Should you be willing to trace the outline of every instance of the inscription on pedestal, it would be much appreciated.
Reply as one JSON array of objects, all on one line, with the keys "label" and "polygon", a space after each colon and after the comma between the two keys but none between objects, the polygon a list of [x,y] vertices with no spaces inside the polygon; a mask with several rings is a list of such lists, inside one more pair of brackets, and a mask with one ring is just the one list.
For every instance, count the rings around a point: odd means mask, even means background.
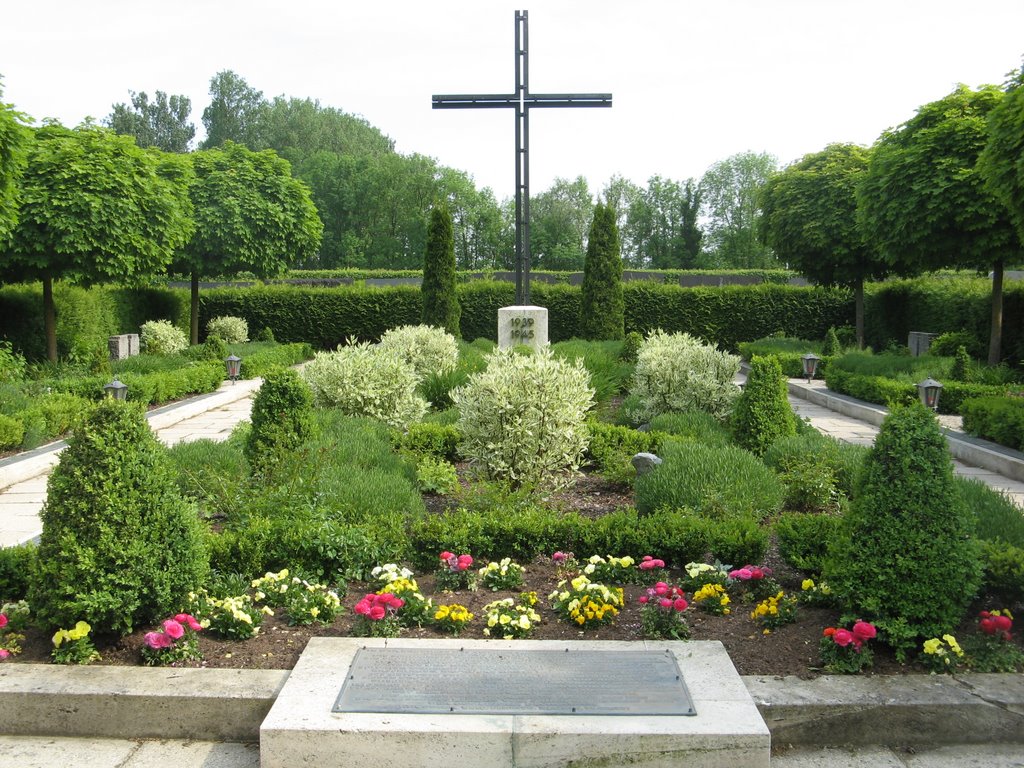
[{"label": "inscription on pedestal", "polygon": [[453,713],[462,714],[652,715],[692,715],[697,714],[673,653],[666,651],[645,651],[625,653],[596,650],[528,650],[380,648],[362,648],[357,651],[332,711],[422,714]]}]

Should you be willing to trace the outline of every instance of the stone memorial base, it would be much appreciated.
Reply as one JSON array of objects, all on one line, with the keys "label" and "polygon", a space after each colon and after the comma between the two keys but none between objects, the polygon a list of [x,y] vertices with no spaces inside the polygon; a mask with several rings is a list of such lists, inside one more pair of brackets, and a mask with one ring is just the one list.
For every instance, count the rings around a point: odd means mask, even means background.
[{"label": "stone memorial base", "polygon": [[527,305],[498,308],[498,345],[500,349],[522,345],[532,347],[535,351],[544,346],[548,343],[548,310],[543,307]]},{"label": "stone memorial base", "polygon": [[[324,768],[386,764],[390,768],[421,768],[451,765],[486,768],[540,768],[629,765],[656,768],[684,765],[692,767],[769,768],[771,736],[753,701],[720,642],[638,642],[430,640],[349,638],[312,638],[260,729],[261,768],[313,765]],[[458,702],[460,689],[476,700],[474,714],[409,712],[409,699],[416,698],[415,683],[409,673],[396,680],[388,679],[384,664],[377,697],[369,697],[378,711],[336,711],[358,650],[376,649],[421,650],[425,666],[431,663],[432,651],[456,649],[523,654],[558,651],[612,652],[616,668],[629,663],[628,655],[668,651],[675,659],[696,713],[692,715],[610,714],[487,714],[506,705],[499,686],[489,707],[484,692],[475,687],[471,664],[445,672],[445,687],[456,694],[451,701]],[[540,682],[535,697],[541,710],[563,697],[565,690],[547,690]],[[580,687],[600,691],[603,670],[597,665]],[[386,702],[407,684],[408,695],[399,694],[393,708]]]}]

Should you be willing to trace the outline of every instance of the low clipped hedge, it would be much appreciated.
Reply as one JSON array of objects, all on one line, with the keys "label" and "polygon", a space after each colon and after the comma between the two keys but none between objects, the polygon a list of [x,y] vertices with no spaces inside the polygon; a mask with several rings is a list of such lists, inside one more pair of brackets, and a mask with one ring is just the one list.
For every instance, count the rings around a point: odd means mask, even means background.
[{"label": "low clipped hedge", "polygon": [[[920,399],[916,385],[880,376],[862,375],[839,369],[836,365],[830,365],[825,376],[826,385],[830,390],[869,402],[887,406],[897,405],[907,405]],[[1009,390],[1009,386],[967,383],[947,380],[943,382],[938,411],[943,414],[959,414],[965,401],[974,398],[990,396],[1005,396]]]},{"label": "low clipped hedge", "polygon": [[[127,400],[140,402],[147,405],[164,403],[191,395],[212,392],[220,386],[225,377],[225,367],[223,361],[199,361],[189,363],[171,370],[163,370],[150,373],[138,373],[126,372],[118,374],[121,381],[128,386]],[[54,390],[66,392],[90,400],[101,400],[104,395],[103,387],[110,382],[109,376],[92,376],[73,379],[56,379],[48,383]]]},{"label": "low clipped hedge", "polygon": [[965,399],[961,406],[964,430],[969,433],[1017,450],[1024,450],[1024,397],[1015,397],[988,396]]}]

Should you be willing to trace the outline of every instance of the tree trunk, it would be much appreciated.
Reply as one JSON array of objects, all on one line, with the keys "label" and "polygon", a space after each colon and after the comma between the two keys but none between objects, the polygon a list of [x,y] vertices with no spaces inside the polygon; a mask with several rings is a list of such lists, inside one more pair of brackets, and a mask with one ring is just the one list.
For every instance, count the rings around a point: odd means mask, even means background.
[{"label": "tree trunk", "polygon": [[52,278],[47,274],[43,279],[44,326],[45,331],[47,356],[48,360],[53,363],[57,363],[56,319],[56,315],[53,294]]},{"label": "tree trunk", "polygon": [[863,278],[855,284],[855,325],[857,345],[859,350],[863,350],[865,346],[864,311],[864,287]]},{"label": "tree trunk", "polygon": [[1004,263],[1003,258],[998,258],[993,265],[990,342],[988,356],[988,365],[997,366],[1001,359],[1001,343],[1003,319],[1003,289]]},{"label": "tree trunk", "polygon": [[199,278],[197,270],[191,271],[191,290],[190,313],[190,343],[196,346],[199,342]]}]

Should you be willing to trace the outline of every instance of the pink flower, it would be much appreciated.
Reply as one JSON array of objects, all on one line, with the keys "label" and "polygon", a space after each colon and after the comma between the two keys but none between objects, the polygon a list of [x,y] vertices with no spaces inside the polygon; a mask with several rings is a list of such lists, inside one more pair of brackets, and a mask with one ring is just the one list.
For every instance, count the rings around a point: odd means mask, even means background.
[{"label": "pink flower", "polygon": [[369,614],[370,619],[375,621],[380,620],[384,618],[386,612],[384,607],[380,605],[375,605],[369,609]]},{"label": "pink flower", "polygon": [[552,560],[557,564],[563,563],[572,557],[572,553],[568,553],[557,551],[552,556]]},{"label": "pink flower", "polygon": [[992,617],[996,630],[1001,632],[1005,632],[1010,630],[1012,626],[1012,621],[1009,617],[1002,615]]},{"label": "pink flower", "polygon": [[638,602],[642,604],[646,604],[649,602],[649,598],[647,595],[643,595],[638,598]]},{"label": "pink flower", "polygon": [[673,602],[670,598],[662,597],[659,601],[659,605],[663,608],[667,609],[672,607]]},{"label": "pink flower", "polygon": [[729,573],[728,577],[732,579],[749,580],[752,578],[752,572],[748,566],[743,568],[734,570]]},{"label": "pink flower", "polygon": [[399,598],[391,595],[391,599],[388,603],[389,606],[397,610],[403,607],[405,603],[404,599]]},{"label": "pink flower", "polygon": [[168,619],[163,622],[164,632],[173,640],[180,639],[184,634],[184,627],[178,622],[173,619]]},{"label": "pink flower", "polygon": [[764,578],[765,574],[763,570],[759,568],[755,567],[750,569],[751,578],[755,580],[760,580]]},{"label": "pink flower", "polygon": [[451,559],[456,556],[451,552],[447,551],[442,551],[439,556],[440,560],[448,562]]},{"label": "pink flower", "polygon": [[852,630],[855,640],[861,643],[876,637],[876,628],[871,624],[863,621],[859,621],[853,624]]},{"label": "pink flower", "polygon": [[688,606],[688,602],[682,597],[677,597],[673,603],[673,606],[676,611],[681,612],[686,610]]},{"label": "pink flower", "polygon": [[471,566],[473,562],[473,558],[468,554],[464,554],[457,557],[457,564],[458,568],[462,571],[467,570]]},{"label": "pink flower", "polygon": [[10,657],[10,652],[6,649],[0,648],[0,660],[6,659]]},{"label": "pink flower", "polygon": [[148,647],[155,650],[170,648],[173,644],[173,640],[167,635],[162,632],[150,632],[145,634],[145,641]]},{"label": "pink flower", "polygon": [[640,570],[649,570],[657,568],[664,568],[665,566],[664,561],[659,559],[655,559],[650,556],[645,556],[639,566]]},{"label": "pink flower", "polygon": [[854,634],[848,630],[843,628],[840,628],[835,631],[833,638],[834,642],[841,647],[845,647],[849,645],[854,641]]},{"label": "pink flower", "polygon": [[370,612],[371,603],[365,598],[358,602],[354,607],[354,612],[360,615],[368,615]]},{"label": "pink flower", "polygon": [[0,614],[0,628],[2,628],[6,626],[8,622],[8,618],[5,614],[1,613]]},{"label": "pink flower", "polygon": [[669,590],[668,585],[664,582],[657,582],[654,587],[655,594],[660,595],[665,595]]},{"label": "pink flower", "polygon": [[996,626],[993,617],[988,616],[981,619],[979,623],[979,629],[986,634],[993,635],[996,633]]}]

